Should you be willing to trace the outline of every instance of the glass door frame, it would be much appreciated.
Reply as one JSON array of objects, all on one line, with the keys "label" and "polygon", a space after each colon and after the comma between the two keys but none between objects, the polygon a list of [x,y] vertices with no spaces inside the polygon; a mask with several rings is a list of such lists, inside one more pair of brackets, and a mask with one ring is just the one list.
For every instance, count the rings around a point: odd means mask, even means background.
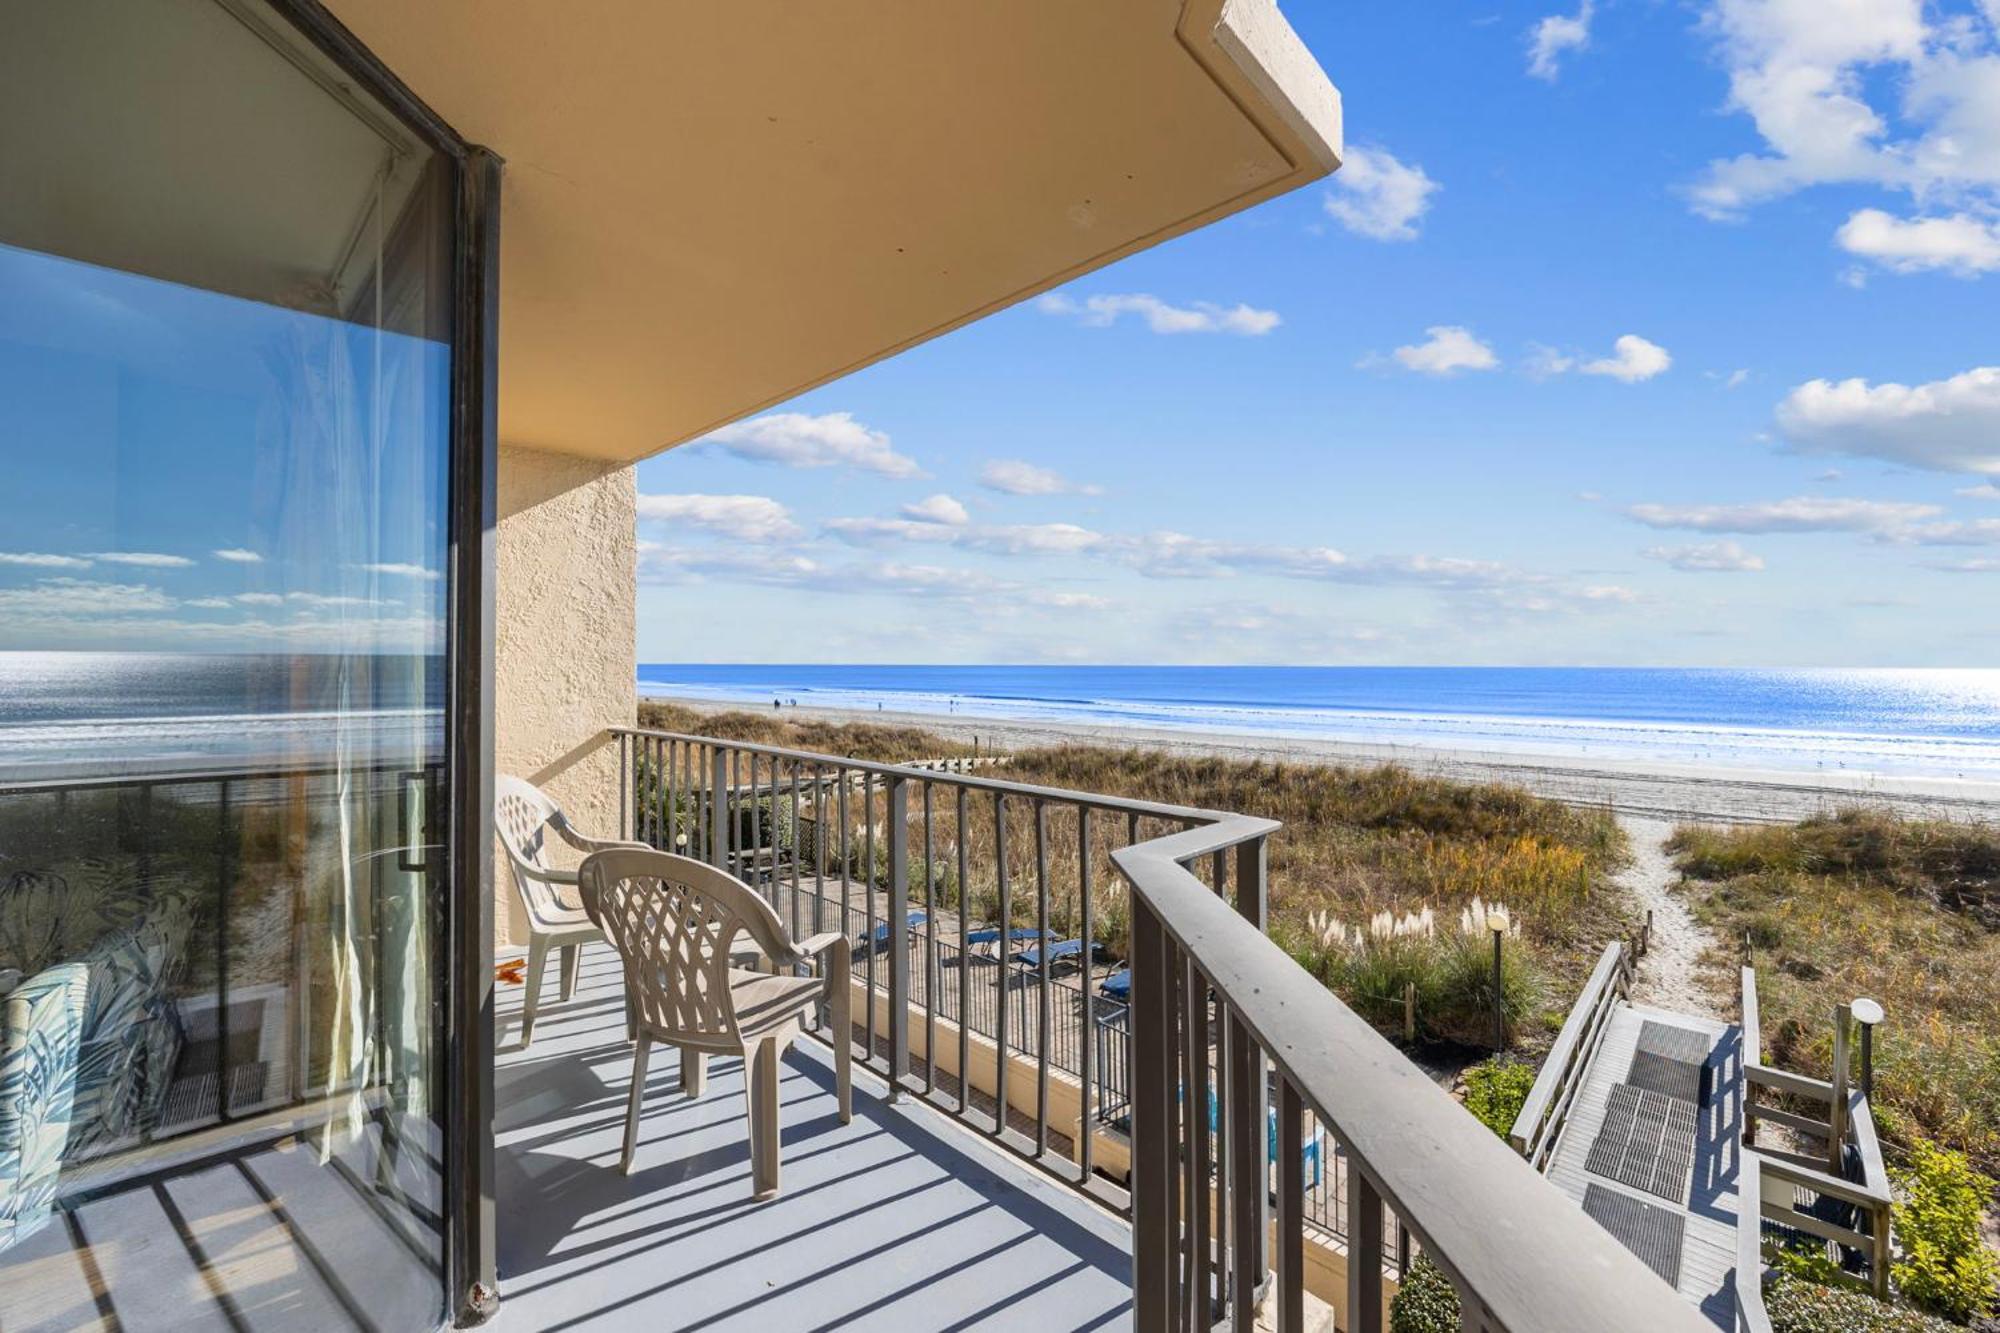
[{"label": "glass door frame", "polygon": [[445,850],[446,921],[439,958],[434,959],[442,1054],[445,1234],[444,1307],[451,1327],[481,1324],[498,1309],[492,1118],[494,1098],[494,910],[491,890],[494,639],[494,548],[497,519],[497,382],[501,157],[464,139],[317,0],[266,0],[300,33],[449,162],[453,173],[451,355],[448,496],[446,691],[447,772],[440,832]]}]

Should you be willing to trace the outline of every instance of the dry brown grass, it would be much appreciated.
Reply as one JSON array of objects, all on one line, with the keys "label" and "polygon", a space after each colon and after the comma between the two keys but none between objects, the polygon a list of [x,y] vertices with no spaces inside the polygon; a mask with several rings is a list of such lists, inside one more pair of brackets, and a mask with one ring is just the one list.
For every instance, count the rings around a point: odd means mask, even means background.
[{"label": "dry brown grass", "polygon": [[1682,828],[1669,845],[1689,880],[1697,913],[1729,942],[1728,966],[1747,934],[1757,970],[1767,1059],[1825,1077],[1831,1068],[1831,1013],[1836,1004],[1862,995],[1880,1000],[1888,1015],[1877,1035],[1877,1110],[1894,1142],[1917,1133],[1968,1152],[1988,1174],[2000,1167],[2000,935],[1993,914],[2000,874],[2000,829],[1984,825],[1906,819],[1881,811],[1857,810],[1791,825],[1742,829]]},{"label": "dry brown grass", "polygon": [[[1524,927],[1517,943],[1544,1003],[1521,1027],[1530,1045],[1548,1038],[1604,942],[1631,929],[1630,907],[1608,884],[1608,872],[1624,859],[1624,837],[1608,812],[1569,807],[1516,788],[1421,777],[1398,767],[1352,768],[1175,756],[1150,751],[1070,744],[1016,752],[1000,776],[1018,782],[1273,818],[1285,826],[1268,847],[1272,936],[1296,950],[1314,911],[1361,923],[1377,911],[1410,911],[1428,904],[1450,923],[1473,897],[1506,902]],[[641,707],[643,725],[887,762],[966,752],[966,748],[914,729],[831,723],[744,712],[706,714],[650,701]],[[932,832],[933,874],[938,903],[980,921],[998,920],[992,798],[972,799],[962,831],[957,825],[955,792],[937,784]],[[1123,819],[1099,815],[1092,820],[1089,852],[1094,936],[1122,951],[1128,906],[1108,853],[1129,838]],[[1086,859],[1074,810],[1051,804],[1046,815],[1052,928],[1067,934],[1078,926],[1080,874]],[[1037,871],[1034,810],[1027,801],[1007,803],[1009,875],[1016,924],[1031,925]],[[920,830],[912,834],[912,884],[922,880]],[[967,846],[965,884],[956,881],[960,839]],[[1170,826],[1145,819],[1139,836],[1154,837]],[[851,807],[849,824],[859,827],[865,816]]]}]

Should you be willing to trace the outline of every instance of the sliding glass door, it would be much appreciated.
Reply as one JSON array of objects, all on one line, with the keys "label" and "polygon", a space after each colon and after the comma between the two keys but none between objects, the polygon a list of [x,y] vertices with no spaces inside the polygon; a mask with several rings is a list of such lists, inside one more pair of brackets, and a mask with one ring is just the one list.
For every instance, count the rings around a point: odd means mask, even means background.
[{"label": "sliding glass door", "polygon": [[0,812],[0,1328],[436,1327],[445,1317],[456,1160],[446,1123],[453,1032],[447,846],[452,840],[452,695],[456,489],[472,483],[453,462],[459,198],[463,168],[258,0],[68,0],[8,6],[0,49]]}]

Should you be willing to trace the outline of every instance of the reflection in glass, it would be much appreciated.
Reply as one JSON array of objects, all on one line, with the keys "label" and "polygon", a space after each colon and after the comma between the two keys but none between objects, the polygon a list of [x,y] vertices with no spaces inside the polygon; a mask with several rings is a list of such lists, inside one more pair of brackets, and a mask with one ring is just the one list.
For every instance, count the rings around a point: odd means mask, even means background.
[{"label": "reflection in glass", "polygon": [[436,1035],[440,1028],[442,722],[449,349],[449,169],[260,7],[240,0],[143,6],[76,0],[15,11],[0,69],[0,453],[10,504],[0,547],[0,1327],[81,1327],[113,1308],[125,1328],[226,1324],[271,1307],[309,1324],[423,1326],[441,1317],[442,1192]]}]

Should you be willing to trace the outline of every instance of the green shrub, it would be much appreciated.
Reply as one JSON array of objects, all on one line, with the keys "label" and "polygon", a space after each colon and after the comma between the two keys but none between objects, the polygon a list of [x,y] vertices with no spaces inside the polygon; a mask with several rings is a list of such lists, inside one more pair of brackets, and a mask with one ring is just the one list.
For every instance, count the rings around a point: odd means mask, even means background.
[{"label": "green shrub", "polygon": [[1460,1326],[1460,1304],[1457,1292],[1443,1272],[1426,1255],[1419,1253],[1412,1261],[1390,1306],[1389,1333],[1458,1333]]},{"label": "green shrub", "polygon": [[1982,1211],[1994,1188],[1994,1181],[1974,1171],[1966,1155],[1918,1138],[1912,1144],[1908,1165],[1891,1171],[1899,1197],[1893,1208],[1894,1232],[1903,1256],[1891,1269],[1898,1291],[1919,1306],[1963,1324],[1988,1312],[1994,1305],[1996,1281],[2000,1281],[2000,1262],[1983,1246],[1980,1229]]},{"label": "green shrub", "polygon": [[[1446,937],[1438,954],[1430,991],[1419,993],[1419,1022],[1434,1037],[1479,1047],[1491,1043],[1495,1002],[1491,937],[1483,933],[1472,937],[1461,932]],[[1540,974],[1519,942],[1510,937],[1503,948],[1500,999],[1508,1042],[1529,1026],[1539,1008],[1544,988]]]},{"label": "green shrub", "polygon": [[1779,1248],[1773,1256],[1772,1268],[1777,1272],[1815,1285],[1830,1286],[1842,1281],[1843,1268],[1830,1252],[1826,1244],[1810,1237],[1802,1237]]},{"label": "green shrub", "polygon": [[1763,1294],[1774,1333],[1956,1333],[1955,1326],[1914,1309],[1880,1302],[1868,1293],[1854,1289],[1823,1286],[1783,1272],[1768,1283]]},{"label": "green shrub", "polygon": [[1535,1080],[1535,1068],[1524,1062],[1497,1056],[1465,1070],[1466,1089],[1465,1107],[1479,1120],[1503,1139],[1507,1137],[1526,1100]]}]

